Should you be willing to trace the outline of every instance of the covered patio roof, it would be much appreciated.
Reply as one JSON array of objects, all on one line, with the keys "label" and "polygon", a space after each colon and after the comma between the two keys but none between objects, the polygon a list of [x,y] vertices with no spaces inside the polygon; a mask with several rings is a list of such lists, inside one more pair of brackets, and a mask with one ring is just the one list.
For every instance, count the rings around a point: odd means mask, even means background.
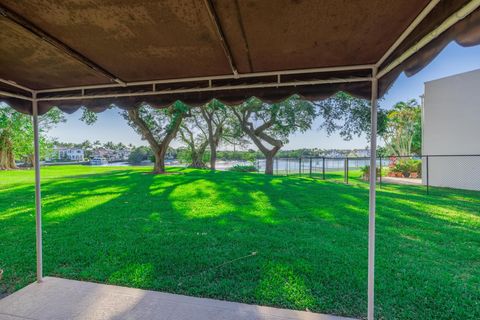
[{"label": "covered patio roof", "polygon": [[40,283],[43,279],[40,174],[38,130],[38,116],[55,106],[66,112],[73,112],[83,106],[98,112],[114,105],[125,109],[138,107],[142,102],[160,108],[179,100],[191,105],[201,105],[215,98],[229,104],[238,104],[253,96],[268,102],[276,102],[294,94],[310,100],[325,99],[341,89],[359,97],[371,99],[371,117],[368,267],[368,319],[374,319],[375,209],[377,98],[384,94],[402,71],[411,76],[422,69],[452,40],[465,47],[480,44],[480,0],[369,0],[359,1],[291,0],[260,1],[248,0],[171,0],[159,1],[137,0],[73,0],[61,3],[53,0],[0,0],[0,99],[19,111],[33,115],[35,139],[35,175],[37,243],[37,278]]},{"label": "covered patio roof", "polygon": [[274,103],[296,93],[310,100],[324,99],[341,90],[363,98],[370,98],[372,70],[378,70],[380,98],[403,70],[409,75],[416,73],[430,61],[452,40],[464,46],[478,44],[480,40],[480,12],[477,1],[459,0],[431,1],[427,0],[318,1],[293,0],[265,1],[242,0],[222,1],[214,0],[126,1],[75,0],[60,4],[52,0],[13,1],[0,0],[0,60],[1,96],[13,107],[22,112],[31,113],[32,90],[36,92],[40,115],[55,105],[67,112],[73,112],[83,105],[99,112],[113,104],[130,109],[143,101],[160,108],[179,100],[195,106],[216,98],[228,104],[238,104],[252,96]]}]

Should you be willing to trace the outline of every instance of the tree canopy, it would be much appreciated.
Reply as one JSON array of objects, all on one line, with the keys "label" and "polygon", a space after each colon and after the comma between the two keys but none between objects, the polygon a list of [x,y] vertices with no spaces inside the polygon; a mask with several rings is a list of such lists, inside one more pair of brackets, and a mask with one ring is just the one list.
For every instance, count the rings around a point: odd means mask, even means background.
[{"label": "tree canopy", "polygon": [[180,126],[179,133],[180,140],[186,145],[189,155],[190,166],[196,168],[205,168],[206,166],[204,159],[205,152],[209,142],[209,135],[207,123],[204,119],[200,110],[191,108],[188,117],[185,118]]},{"label": "tree canopy", "polygon": [[155,173],[165,173],[165,156],[171,142],[176,136],[184,117],[188,114],[189,108],[190,107],[179,101],[173,103],[169,108],[157,109],[145,104],[135,109],[131,109],[122,113],[128,124],[148,142],[152,150],[155,159],[154,168]]},{"label": "tree canopy", "polygon": [[[322,118],[321,128],[324,128],[329,135],[337,131],[341,137],[346,140],[352,140],[354,136],[360,137],[364,133],[369,139],[371,130],[371,103],[367,100],[354,97],[344,92],[339,92],[330,98],[316,103],[319,114]],[[385,132],[387,122],[386,115],[386,111],[379,106],[377,109],[377,132],[380,136]]]},{"label": "tree canopy", "polygon": [[[21,161],[27,166],[31,166],[33,163],[34,152],[33,141],[34,136],[32,120],[30,116],[16,112],[5,104],[0,105],[0,169],[12,169],[16,167],[15,161]],[[46,134],[52,127],[61,122],[66,121],[63,114],[58,108],[54,108],[45,114],[39,117],[39,133],[40,155],[42,159],[51,153],[53,145],[53,139],[49,138]]]},{"label": "tree canopy", "polygon": [[382,136],[386,144],[387,152],[391,155],[402,155],[421,154],[422,127],[421,118],[421,108],[415,99],[412,99],[406,102],[398,102],[387,114],[387,122],[386,129]]},{"label": "tree canopy", "polygon": [[288,141],[289,136],[295,132],[304,132],[311,128],[313,122],[317,114],[315,109],[315,105],[310,102],[301,99],[297,96],[293,96],[281,102],[273,104],[267,104],[256,98],[252,98],[240,105],[230,108],[236,117],[242,130],[265,156],[266,160],[266,174],[273,174],[273,158],[277,153]]}]

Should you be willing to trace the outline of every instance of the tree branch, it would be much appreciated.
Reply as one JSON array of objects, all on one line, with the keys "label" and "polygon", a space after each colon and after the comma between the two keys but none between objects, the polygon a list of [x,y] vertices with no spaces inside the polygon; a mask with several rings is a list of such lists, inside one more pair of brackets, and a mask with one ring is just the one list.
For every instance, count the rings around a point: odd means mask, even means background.
[{"label": "tree branch", "polygon": [[147,140],[154,152],[158,152],[160,148],[160,145],[156,140],[153,134],[148,126],[145,121],[141,118],[139,113],[139,109],[135,108],[136,109],[132,109],[128,110],[128,115],[131,120],[137,127],[141,133],[144,139]]}]

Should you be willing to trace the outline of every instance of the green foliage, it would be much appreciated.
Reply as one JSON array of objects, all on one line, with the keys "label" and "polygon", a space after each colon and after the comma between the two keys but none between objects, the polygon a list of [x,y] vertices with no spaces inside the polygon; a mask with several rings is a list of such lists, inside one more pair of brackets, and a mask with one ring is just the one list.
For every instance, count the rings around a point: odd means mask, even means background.
[{"label": "green foliage", "polygon": [[383,138],[390,155],[404,155],[421,154],[421,136],[422,132],[421,115],[421,108],[415,99],[412,99],[406,102],[399,102],[387,113],[387,129],[383,134]]},{"label": "green foliage", "polygon": [[[177,158],[176,158],[180,163],[189,165],[192,164],[193,159],[192,156],[191,148],[181,147],[179,149],[178,147],[176,154]],[[202,155],[202,160],[205,164],[209,159],[210,155],[210,153],[207,149]]]},{"label": "green foliage", "polygon": [[238,121],[238,123],[242,130],[243,134],[247,135],[262,153],[266,160],[265,173],[270,175],[273,174],[273,158],[288,140],[289,135],[295,132],[304,132],[311,128],[313,122],[316,116],[315,107],[311,102],[300,99],[297,95],[291,97],[279,103],[269,104],[263,102],[256,98],[252,98],[242,104],[231,109]]},{"label": "green foliage", "polygon": [[[370,101],[363,99],[356,98],[344,92],[339,92],[330,98],[316,103],[320,115],[323,121],[321,127],[325,129],[329,135],[337,131],[346,140],[350,140],[355,136],[359,136],[363,134],[370,138],[371,126],[371,108]],[[378,106],[377,111],[377,133],[381,135],[386,129],[386,112]]]},{"label": "green foliage", "polygon": [[180,139],[186,147],[183,151],[188,153],[188,155],[184,154],[182,160],[190,159],[189,166],[197,168],[203,168],[207,166],[205,164],[206,160],[205,153],[209,142],[208,135],[208,126],[201,112],[198,108],[195,109],[191,108],[188,117],[185,117],[180,125],[179,134]]},{"label": "green foliage", "polygon": [[390,167],[390,172],[398,173],[402,173],[404,177],[408,177],[413,173],[417,173],[419,177],[420,176],[422,171],[422,162],[421,160],[411,159],[398,159],[394,165]]},{"label": "green foliage", "polygon": [[[369,180],[370,176],[370,166],[368,165],[361,167],[360,170],[362,174],[363,179],[367,181]],[[376,167],[376,173],[377,179],[381,176],[383,176],[383,173],[380,167]]]},{"label": "green foliage", "polygon": [[151,148],[144,146],[141,146],[134,148],[131,152],[128,158],[128,162],[131,164],[139,164],[143,161],[148,160],[150,160],[153,154],[152,153]]},{"label": "green foliage", "polygon": [[97,113],[93,112],[86,108],[83,108],[82,117],[81,115],[80,120],[84,122],[88,125],[92,125],[98,120],[98,116]]},{"label": "green foliage", "polygon": [[240,165],[238,164],[233,166],[228,169],[229,171],[240,172],[256,172],[258,171],[256,167],[253,165]]},{"label": "green foliage", "polygon": [[[157,109],[145,104],[139,107],[138,109],[140,117],[145,123],[148,129],[157,141],[162,141],[166,135],[170,133],[175,129],[174,125],[177,119],[183,117],[188,113],[189,107],[181,102],[177,101],[167,108]],[[133,129],[143,137],[144,133],[132,119],[128,115],[128,111],[122,111],[121,113],[124,118]]]},{"label": "green foliage", "polygon": [[236,107],[246,115],[246,119],[252,127],[258,124],[257,129],[264,124],[266,128],[261,131],[277,140],[281,140],[283,144],[288,143],[288,137],[295,132],[304,132],[310,129],[316,116],[315,105],[308,101],[301,99],[295,95],[281,102],[272,104],[267,104],[256,98],[252,98],[238,107]]},{"label": "green foliage", "polygon": [[[0,156],[3,157],[10,153],[16,161],[23,161],[26,165],[31,166],[33,162],[34,149],[33,144],[34,136],[32,120],[31,116],[20,113],[5,105],[0,105]],[[54,108],[43,115],[39,116],[39,135],[40,157],[44,158],[51,155],[53,146],[53,140],[47,137],[46,133],[53,127],[59,123],[66,121],[62,112],[58,108]]]},{"label": "green foliage", "polygon": [[390,156],[390,154],[388,150],[389,149],[383,146],[380,147],[377,147],[377,156],[380,157],[386,158]]},{"label": "green foliage", "polygon": [[86,140],[84,141],[78,145],[78,147],[84,150],[84,154],[85,158],[91,158],[93,155],[93,146],[91,142],[88,140]]}]

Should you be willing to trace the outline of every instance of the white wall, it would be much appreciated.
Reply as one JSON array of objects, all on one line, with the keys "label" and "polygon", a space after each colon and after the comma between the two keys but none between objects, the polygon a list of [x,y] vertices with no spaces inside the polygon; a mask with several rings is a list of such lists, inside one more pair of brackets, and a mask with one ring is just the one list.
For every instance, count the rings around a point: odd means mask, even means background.
[{"label": "white wall", "polygon": [[[425,83],[423,118],[423,155],[443,155],[480,154],[480,69],[436,80]],[[480,190],[480,157],[429,157],[429,185],[476,190]],[[426,183],[426,161],[423,162],[423,182]]]}]

